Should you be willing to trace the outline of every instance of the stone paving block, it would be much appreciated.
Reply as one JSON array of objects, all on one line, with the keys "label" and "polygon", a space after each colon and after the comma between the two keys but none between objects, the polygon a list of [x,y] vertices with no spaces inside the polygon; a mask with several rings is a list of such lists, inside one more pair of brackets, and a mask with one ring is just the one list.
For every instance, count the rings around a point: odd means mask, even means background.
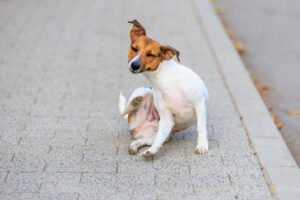
[{"label": "stone paving block", "polygon": [[191,187],[193,191],[191,193],[183,192],[181,191],[183,190],[160,191],[156,193],[157,198],[160,199],[169,199],[167,198],[176,199],[198,199],[209,200],[213,197],[214,199],[223,200],[228,200],[235,199],[235,194],[234,190],[230,187],[222,186],[224,187],[216,187],[210,188],[200,189],[195,186],[191,185]]},{"label": "stone paving block", "polygon": [[232,190],[227,188],[226,189],[214,190],[214,192],[212,191],[201,191],[201,195],[194,193],[191,194],[178,192],[176,193],[172,191],[163,192],[156,194],[157,198],[160,199],[166,199],[171,198],[176,200],[183,199],[188,199],[195,200],[199,199],[204,200],[210,200],[213,195],[215,200],[227,200],[234,199],[234,194]]},{"label": "stone paving block", "polygon": [[40,190],[41,193],[56,194],[63,194],[70,193],[74,196],[76,192],[79,192],[81,187],[80,183],[79,183],[82,177],[83,176],[79,173],[43,173],[42,178],[43,184]]},{"label": "stone paving block", "polygon": [[115,120],[119,118],[118,117],[117,115],[115,118],[110,117],[108,118],[104,116],[103,117],[99,118],[101,117],[97,118],[97,117],[90,120],[88,130],[90,131],[94,131],[109,130],[110,132],[115,130],[116,127],[118,127],[118,120]]},{"label": "stone paving block", "polygon": [[34,193],[30,199],[35,200],[41,199],[46,200],[58,199],[67,200],[72,200],[76,199],[78,195],[76,194],[78,193],[46,193],[40,192],[42,193]]},{"label": "stone paving block", "polygon": [[[118,113],[115,112],[119,110],[118,109],[117,106],[107,106],[107,103],[98,101],[94,99],[91,105],[90,114],[91,118],[99,118],[110,117],[115,116],[119,117]],[[93,98],[98,98],[94,96],[93,96]]]},{"label": "stone paving block", "polygon": [[25,128],[26,124],[27,117],[25,116],[17,117],[19,116],[13,117],[7,117],[1,116],[0,119],[0,130],[3,132],[11,131],[22,130]]},{"label": "stone paving block", "polygon": [[77,103],[65,102],[60,106],[61,110],[59,112],[59,116],[76,117],[89,117],[89,113],[90,107],[88,101],[86,104],[82,103]]},{"label": "stone paving block", "polygon": [[0,171],[5,172],[7,172],[10,168],[11,164],[11,160],[14,154],[13,152],[7,152],[3,153],[0,153]]},{"label": "stone paving block", "polygon": [[23,89],[22,91],[23,93],[19,93],[17,89],[13,89],[15,90],[9,95],[9,97],[2,100],[5,104],[5,105],[10,106],[12,107],[13,105],[17,107],[18,106],[20,106],[29,107],[33,105],[36,92],[32,95],[35,95],[33,96],[29,94],[24,93],[24,91]]},{"label": "stone paving block", "polygon": [[112,174],[118,172],[119,168],[119,163],[115,156],[111,156],[103,155],[102,156],[100,152],[97,155],[97,153],[93,155],[85,154],[84,155],[84,160],[83,158],[81,163],[82,167],[82,171],[86,172],[105,173],[110,173]]},{"label": "stone paving block", "polygon": [[55,135],[54,133],[52,140],[51,138],[51,144],[55,145],[56,146],[63,145],[67,145],[82,146],[86,145],[86,140],[87,136],[86,132],[74,131],[55,131]]},{"label": "stone paving block", "polygon": [[224,167],[225,167],[229,177],[231,184],[236,185],[245,185],[250,184],[257,185],[263,187],[267,187],[265,181],[261,179],[262,173],[255,157],[251,156],[226,156],[222,157],[224,163]]},{"label": "stone paving block", "polygon": [[[86,147],[85,148],[85,152],[83,152],[87,155],[93,156],[94,155],[106,155],[104,156],[113,155],[111,156],[121,154],[122,149],[117,145],[115,143],[111,143],[114,141],[108,140],[109,141],[102,140],[104,141],[100,141],[93,144],[94,143],[87,143]],[[127,156],[128,149],[126,149],[125,151]]]},{"label": "stone paving block", "polygon": [[0,171],[5,172],[6,172],[10,169],[11,165],[11,161],[14,155],[14,152],[10,151],[11,152],[0,153],[1,157],[0,155],[0,162],[1,160],[0,167]]},{"label": "stone paving block", "polygon": [[[22,118],[27,118],[25,117],[29,116],[31,110],[33,106],[32,105],[28,105],[12,104],[6,104],[3,110],[1,110],[2,116],[7,116],[5,117],[12,116],[19,116],[16,118],[24,117]],[[20,129],[24,128],[22,127],[23,128],[18,128]]]},{"label": "stone paving block", "polygon": [[[13,145],[17,145],[18,143],[18,141],[20,137],[17,133],[21,131],[0,131],[0,143]],[[2,149],[1,148],[0,146],[0,153]]]},{"label": "stone paving block", "polygon": [[52,130],[47,131],[39,130],[20,130],[22,131],[18,131],[14,132],[14,135],[19,139],[21,136],[22,138],[22,140],[21,141],[17,141],[21,144],[26,144],[27,139],[28,139],[28,143],[35,139],[35,140],[39,141],[39,140],[44,141],[40,144],[47,144],[45,143],[47,142],[42,140],[46,140],[47,139],[49,143],[52,137],[53,138],[55,134],[55,131],[50,131]]},{"label": "stone paving block", "polygon": [[81,190],[83,194],[99,194],[101,200],[106,198],[104,197],[108,197],[113,194],[116,193],[117,189],[117,180],[115,175],[110,173],[105,173],[101,172],[103,173],[85,173],[82,175],[81,186],[82,186]]},{"label": "stone paving block", "polygon": [[[101,199],[101,195],[96,193],[79,193],[76,195],[78,195],[80,200],[97,200]],[[103,196],[102,197],[103,199]]]},{"label": "stone paving block", "polygon": [[44,170],[46,164],[47,156],[46,158],[45,154],[38,154],[32,155],[34,154],[27,154],[22,152],[18,152],[16,153],[15,153],[14,157],[11,162],[10,166],[8,170],[11,171],[21,171],[28,172],[32,171],[41,172]]},{"label": "stone paving block", "polygon": [[153,196],[153,193],[155,193],[155,182],[155,177],[153,173],[142,173],[138,171],[134,172],[136,173],[126,174],[122,174],[124,173],[117,174],[116,189],[116,193],[127,193],[129,197],[130,198],[143,197],[149,195]]},{"label": "stone paving block", "polygon": [[64,131],[86,131],[88,127],[89,122],[90,121],[85,118],[66,117],[63,118],[60,118],[57,124],[57,130]]},{"label": "stone paving block", "polygon": [[54,134],[53,133],[53,132],[36,131],[36,135],[25,135],[20,137],[18,141],[19,142],[18,146],[18,150],[21,152],[35,154],[47,154],[52,143],[51,144],[51,140]]},{"label": "stone paving block", "polygon": [[0,190],[0,195],[3,189],[3,184],[2,184],[6,178],[7,174],[7,172],[0,172],[0,183],[1,181]]},{"label": "stone paving block", "polygon": [[55,150],[53,146],[54,152],[50,152],[48,156],[47,157],[47,164],[46,169],[45,167],[46,172],[82,172],[84,169],[83,165],[81,161],[83,158],[83,154],[81,153],[76,152],[72,153],[66,152],[67,151],[55,152]]},{"label": "stone paving block", "polygon": [[266,187],[262,187],[259,185],[239,185],[233,187],[235,192],[235,197],[236,195],[238,199],[273,199],[270,194],[270,193],[263,192],[263,190],[261,189],[268,190],[268,188]]},{"label": "stone paving block", "polygon": [[[12,104],[10,105],[5,105],[5,107],[2,107],[4,108],[0,110],[0,116],[9,117],[13,117],[18,118],[22,117],[25,118],[29,115],[32,108],[32,106],[28,106],[16,105]],[[16,117],[17,116],[19,117]]]},{"label": "stone paving block", "polygon": [[42,182],[41,179],[41,173],[26,173],[14,172],[10,172],[5,183],[3,185],[3,194],[12,193],[27,193],[32,192],[32,193],[40,191],[39,190]]},{"label": "stone paving block", "polygon": [[226,174],[226,169],[228,169],[224,166],[224,162],[222,158],[223,157],[215,156],[200,156],[197,154],[194,156],[187,157],[186,162],[186,167],[189,173],[189,174],[193,175],[194,174],[215,173],[219,173]]},{"label": "stone paving block", "polygon": [[26,130],[29,131],[40,131],[51,132],[57,129],[58,124],[57,126],[58,118],[56,117],[30,117],[26,125]]},{"label": "stone paving block", "polygon": [[3,193],[5,194],[1,193],[0,195],[0,199],[5,200],[17,200],[30,199],[34,199],[34,196],[38,194],[34,193],[27,193],[20,192],[16,193]]},{"label": "stone paving block", "polygon": [[60,111],[60,103],[59,105],[55,104],[36,104],[38,105],[34,105],[30,111],[30,116],[33,117],[52,117],[54,118],[59,115]]},{"label": "stone paving block", "polygon": [[67,88],[66,87],[67,84],[65,79],[61,78],[60,79],[57,75],[53,75],[53,77],[50,77],[50,75],[46,75],[45,79],[43,83],[43,87],[41,88],[39,93],[38,96],[39,98],[48,99],[49,103],[51,103],[52,98],[57,99],[62,98],[62,97],[66,92]]}]

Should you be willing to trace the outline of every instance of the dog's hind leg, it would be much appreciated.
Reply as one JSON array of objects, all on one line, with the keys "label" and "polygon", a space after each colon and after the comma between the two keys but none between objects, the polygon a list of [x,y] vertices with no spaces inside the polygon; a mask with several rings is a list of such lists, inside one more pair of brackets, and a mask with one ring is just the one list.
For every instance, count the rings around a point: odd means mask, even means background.
[{"label": "dog's hind leg", "polygon": [[172,114],[168,112],[166,112],[159,117],[161,117],[159,123],[158,131],[154,141],[151,147],[147,150],[140,154],[144,157],[148,157],[152,156],[158,152],[158,151],[162,146],[164,142],[168,139],[172,129],[174,125],[174,121],[172,117]]},{"label": "dog's hind leg", "polygon": [[130,144],[129,149],[129,154],[133,154],[132,155],[137,153],[137,150],[141,147],[148,145],[152,145],[155,138],[156,137],[146,137],[148,138],[143,138],[135,140]]},{"label": "dog's hind leg", "polygon": [[205,101],[203,101],[198,105],[196,106],[197,124],[198,137],[197,142],[196,153],[201,154],[208,152],[208,143],[207,134],[206,115],[206,106]]}]

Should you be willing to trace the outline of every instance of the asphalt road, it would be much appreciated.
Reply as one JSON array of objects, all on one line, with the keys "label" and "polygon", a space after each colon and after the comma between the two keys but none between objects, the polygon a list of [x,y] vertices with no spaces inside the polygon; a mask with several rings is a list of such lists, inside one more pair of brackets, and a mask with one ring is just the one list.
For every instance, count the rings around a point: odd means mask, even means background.
[{"label": "asphalt road", "polygon": [[248,53],[241,57],[248,69],[252,71],[254,76],[259,82],[264,83],[270,86],[267,96],[266,104],[274,113],[278,115],[279,120],[284,124],[280,131],[299,166],[300,164],[300,115],[293,116],[286,113],[289,110],[300,110],[300,47],[300,10],[300,1],[294,0],[252,1],[220,0],[215,3],[224,8],[225,12],[221,15],[227,22],[234,34],[234,38],[244,43],[247,49]]}]

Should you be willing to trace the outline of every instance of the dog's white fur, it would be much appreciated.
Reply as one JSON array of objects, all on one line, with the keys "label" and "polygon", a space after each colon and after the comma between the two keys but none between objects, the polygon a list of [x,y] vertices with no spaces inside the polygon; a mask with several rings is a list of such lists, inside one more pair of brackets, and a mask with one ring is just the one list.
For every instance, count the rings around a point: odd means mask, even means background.
[{"label": "dog's white fur", "polygon": [[[177,130],[182,130],[187,128],[197,122],[198,126],[197,128],[198,134],[196,153],[205,154],[208,150],[207,130],[206,123],[206,105],[209,99],[208,91],[200,77],[192,70],[184,66],[179,64],[173,60],[166,60],[161,62],[156,71],[150,72],[143,72],[145,76],[149,81],[153,89],[153,94],[154,104],[160,116],[159,124],[155,139],[147,141],[147,145],[152,145],[149,149],[140,154],[145,157],[153,156],[161,148],[163,144],[169,137],[173,128],[176,127]],[[131,60],[137,59],[135,57]]]}]

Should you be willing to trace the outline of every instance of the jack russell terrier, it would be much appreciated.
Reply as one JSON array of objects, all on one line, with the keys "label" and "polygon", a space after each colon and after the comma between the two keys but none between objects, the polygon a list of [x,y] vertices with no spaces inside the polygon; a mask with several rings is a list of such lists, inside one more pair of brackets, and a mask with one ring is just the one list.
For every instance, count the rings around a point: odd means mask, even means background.
[{"label": "jack russell terrier", "polygon": [[128,63],[129,70],[133,73],[143,73],[150,83],[153,88],[137,88],[130,97],[127,104],[124,96],[120,94],[119,106],[121,115],[128,119],[129,127],[131,133],[137,139],[130,144],[129,149],[129,154],[135,154],[140,147],[147,145],[152,145],[149,149],[140,154],[146,158],[155,155],[162,146],[174,132],[186,129],[197,122],[197,129],[198,135],[197,142],[196,153],[201,154],[208,152],[208,146],[206,120],[206,107],[209,97],[208,92],[201,78],[194,72],[188,68],[175,62],[172,58],[176,56],[179,62],[179,52],[170,46],[164,46],[146,36],[146,32],[143,26],[137,20],[129,21],[133,26],[130,32],[131,43],[129,48],[128,59]]}]

